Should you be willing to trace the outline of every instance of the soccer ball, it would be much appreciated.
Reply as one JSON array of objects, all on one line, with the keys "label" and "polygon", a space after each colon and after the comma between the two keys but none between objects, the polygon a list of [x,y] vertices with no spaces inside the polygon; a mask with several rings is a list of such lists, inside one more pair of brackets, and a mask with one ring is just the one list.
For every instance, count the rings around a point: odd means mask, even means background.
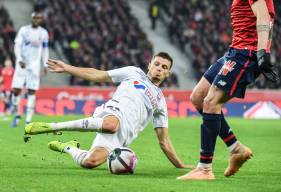
[{"label": "soccer ball", "polygon": [[115,148],[109,155],[107,159],[108,168],[112,174],[133,174],[137,164],[137,158],[135,154],[131,149],[125,147],[121,147],[119,148]]}]

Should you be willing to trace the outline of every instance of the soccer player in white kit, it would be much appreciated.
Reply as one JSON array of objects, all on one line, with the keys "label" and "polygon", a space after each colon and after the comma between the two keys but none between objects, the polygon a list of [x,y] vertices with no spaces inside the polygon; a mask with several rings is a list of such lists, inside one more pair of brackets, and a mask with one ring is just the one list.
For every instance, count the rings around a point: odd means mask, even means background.
[{"label": "soccer player in white kit", "polygon": [[48,60],[48,66],[51,71],[60,73],[65,72],[83,79],[95,82],[107,82],[120,83],[112,98],[107,102],[96,109],[92,117],[72,121],[56,123],[42,123],[38,122],[31,123],[25,127],[25,135],[32,135],[51,132],[64,131],[91,131],[98,132],[89,151],[78,149],[78,141],[71,141],[64,143],[57,141],[53,141],[48,144],[50,149],[71,155],[76,163],[85,168],[94,168],[105,162],[110,151],[117,147],[128,146],[148,124],[152,120],[161,149],[173,165],[178,168],[190,168],[191,166],[184,164],[177,155],[168,134],[168,116],[166,102],[162,92],[158,86],[169,76],[173,61],[169,54],[164,52],[160,52],[153,57],[148,67],[148,73],[146,74],[139,68],[132,66],[106,71],[103,71],[92,68],[81,68],[68,65],[61,61],[53,60]]},{"label": "soccer player in white kit", "polygon": [[47,30],[40,26],[42,19],[42,14],[34,12],[32,15],[32,22],[30,25],[22,26],[16,36],[15,41],[15,45],[14,49],[16,58],[16,62],[15,71],[13,78],[12,85],[13,90],[12,99],[12,110],[15,115],[12,125],[13,127],[17,126],[21,117],[18,111],[18,105],[20,101],[20,94],[22,88],[26,87],[28,95],[27,96],[26,124],[30,123],[34,112],[35,102],[36,98],[35,93],[39,88],[40,82],[40,78],[41,62],[44,66],[44,75],[48,74],[47,73],[47,61],[49,56],[48,47],[48,34]]}]

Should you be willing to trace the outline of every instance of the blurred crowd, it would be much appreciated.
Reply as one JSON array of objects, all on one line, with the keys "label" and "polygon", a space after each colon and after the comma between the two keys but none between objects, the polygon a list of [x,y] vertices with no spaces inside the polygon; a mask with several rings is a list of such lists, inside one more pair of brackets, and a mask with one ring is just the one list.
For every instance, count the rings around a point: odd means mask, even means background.
[{"label": "blurred crowd", "polygon": [[[187,44],[190,48],[194,57],[193,64],[196,79],[199,80],[207,69],[213,63],[226,52],[231,42],[232,31],[230,17],[230,8],[232,0],[217,1],[205,0],[167,0],[163,1],[158,1],[162,11],[161,13],[163,18],[168,18],[168,31],[171,41],[179,46],[184,51],[186,51]],[[277,0],[274,0],[276,13],[278,18],[275,22],[272,45],[272,62],[279,66],[279,70],[281,73],[281,19],[281,2]],[[274,84],[267,81],[261,75],[254,86],[254,87],[261,88],[281,88],[281,81]]]},{"label": "blurred crowd", "polygon": [[[136,18],[132,16],[127,0],[105,0],[101,1],[83,0],[70,1],[66,4],[64,0],[49,0],[47,5],[41,2],[41,5],[36,5],[38,9],[45,9],[46,18],[45,25],[49,32],[51,46],[57,43],[62,46],[63,52],[71,64],[83,67],[94,67],[103,70],[107,70],[131,65],[139,67],[146,71],[147,65],[151,58],[153,53],[153,46],[139,26]],[[70,83],[73,85],[89,85],[91,83],[71,76]],[[173,81],[164,82],[164,86],[171,86]],[[97,85],[109,85],[100,83]]]},{"label": "blurred crowd", "polygon": [[14,28],[13,23],[10,17],[8,12],[2,4],[0,7],[0,68],[2,68],[4,64],[4,62],[6,58],[10,58],[14,60],[13,49],[13,43],[16,33]]}]

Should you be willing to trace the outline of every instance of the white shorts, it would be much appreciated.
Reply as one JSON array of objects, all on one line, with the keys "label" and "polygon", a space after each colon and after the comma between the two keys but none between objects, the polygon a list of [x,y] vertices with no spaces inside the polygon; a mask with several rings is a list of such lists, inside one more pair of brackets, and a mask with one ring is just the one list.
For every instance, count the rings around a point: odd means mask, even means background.
[{"label": "white shorts", "polygon": [[125,142],[126,144],[126,140],[124,136],[124,130],[122,130],[122,114],[119,110],[118,103],[113,100],[114,101],[110,100],[108,102],[96,108],[95,113],[94,111],[93,117],[96,117],[103,118],[107,116],[112,115],[116,116],[119,119],[120,123],[120,127],[116,133],[112,134],[101,133],[97,133],[97,134],[92,144],[91,149],[92,150],[97,147],[103,147],[109,151],[110,152],[114,149],[122,146],[126,147]]},{"label": "white shorts", "polygon": [[12,83],[12,88],[17,88],[21,89],[25,87],[28,89],[34,90],[38,90],[39,89],[40,81],[40,72],[34,71],[30,69],[22,68],[17,63]]}]

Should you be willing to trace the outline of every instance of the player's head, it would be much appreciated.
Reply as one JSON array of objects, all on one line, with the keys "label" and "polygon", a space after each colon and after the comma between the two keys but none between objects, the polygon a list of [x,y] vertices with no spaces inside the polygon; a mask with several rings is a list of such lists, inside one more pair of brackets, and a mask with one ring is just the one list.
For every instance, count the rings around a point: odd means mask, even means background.
[{"label": "player's head", "polygon": [[43,15],[39,12],[34,12],[31,14],[32,20],[32,25],[33,27],[37,27],[41,24],[43,17]]},{"label": "player's head", "polygon": [[173,60],[171,56],[168,53],[164,52],[160,52],[156,54],[155,54],[151,60],[148,66],[148,76],[152,81],[154,83],[158,85],[159,85],[170,75],[172,66],[173,64]]},{"label": "player's head", "polygon": [[6,58],[8,59],[5,59],[4,64],[5,67],[11,67],[12,66],[12,62],[10,58]]}]

